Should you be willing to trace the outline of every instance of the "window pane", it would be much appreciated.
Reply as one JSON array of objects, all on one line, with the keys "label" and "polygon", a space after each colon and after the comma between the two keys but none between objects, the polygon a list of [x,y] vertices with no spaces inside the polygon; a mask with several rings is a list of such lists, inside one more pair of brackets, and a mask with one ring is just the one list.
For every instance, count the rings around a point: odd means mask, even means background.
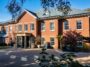
[{"label": "window pane", "polygon": [[6,33],[8,33],[8,27],[6,27]]},{"label": "window pane", "polygon": [[33,31],[34,29],[34,24],[30,24],[30,30]]},{"label": "window pane", "polygon": [[67,21],[65,21],[64,24],[64,28],[65,30],[69,29],[69,25]]},{"label": "window pane", "polygon": [[28,31],[28,25],[26,23],[24,26],[24,30],[27,31]]},{"label": "window pane", "polygon": [[10,26],[10,32],[12,32],[12,26]]},{"label": "window pane", "polygon": [[83,45],[83,42],[81,41],[77,41],[77,47],[81,47],[82,49]]},{"label": "window pane", "polygon": [[50,30],[54,30],[54,23],[50,23]]},{"label": "window pane", "polygon": [[54,38],[52,36],[50,39],[50,45],[54,45]]},{"label": "window pane", "polygon": [[45,30],[45,23],[41,23],[41,30]]},{"label": "window pane", "polygon": [[18,31],[22,31],[22,25],[18,25]]},{"label": "window pane", "polygon": [[82,29],[82,22],[81,21],[77,21],[77,29]]}]

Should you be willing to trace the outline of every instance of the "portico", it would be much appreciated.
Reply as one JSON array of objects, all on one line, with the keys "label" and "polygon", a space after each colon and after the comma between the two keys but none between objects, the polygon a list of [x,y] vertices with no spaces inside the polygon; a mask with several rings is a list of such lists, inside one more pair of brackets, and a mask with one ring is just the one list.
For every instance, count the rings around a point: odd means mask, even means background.
[{"label": "portico", "polygon": [[16,36],[16,47],[25,48],[32,48],[32,46],[34,46],[35,41],[35,37],[30,33],[18,33]]}]

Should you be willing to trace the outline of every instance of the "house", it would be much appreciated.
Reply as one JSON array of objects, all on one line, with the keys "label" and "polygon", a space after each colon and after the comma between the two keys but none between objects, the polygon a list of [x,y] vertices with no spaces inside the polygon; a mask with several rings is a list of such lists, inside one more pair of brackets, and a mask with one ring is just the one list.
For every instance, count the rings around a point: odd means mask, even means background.
[{"label": "house", "polygon": [[[90,35],[90,12],[77,9],[72,9],[72,10],[67,16],[63,16],[61,12],[57,11],[57,9],[50,9],[50,12],[46,11],[46,13],[43,12],[43,10],[41,10],[35,13],[31,11],[27,10],[24,10],[21,14],[16,20],[17,21],[9,21],[5,23],[2,23],[0,26],[1,27],[3,25],[5,27],[7,36],[5,39],[5,41],[8,45],[9,44],[13,42],[16,44],[13,46],[18,47],[27,48],[31,48],[32,45],[35,45],[35,41],[36,37],[40,36],[41,38],[41,45],[44,45],[46,43],[56,49],[60,47],[59,40],[57,39],[57,35],[62,34],[67,31],[70,30],[76,30],[76,31],[81,33],[81,35],[85,36],[83,37],[88,37],[89,39]],[[85,43],[89,45],[90,43]]]}]

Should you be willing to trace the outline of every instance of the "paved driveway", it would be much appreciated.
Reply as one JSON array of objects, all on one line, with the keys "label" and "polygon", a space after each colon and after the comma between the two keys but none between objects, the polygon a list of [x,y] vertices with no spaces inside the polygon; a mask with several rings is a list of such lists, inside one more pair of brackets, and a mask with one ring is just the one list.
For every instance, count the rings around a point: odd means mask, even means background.
[{"label": "paved driveway", "polygon": [[[0,50],[0,67],[38,67],[37,63],[36,65],[34,61],[34,57],[35,55],[39,55],[39,54],[41,50],[39,49],[22,49],[20,48],[16,49],[14,48],[10,48],[12,49]],[[90,58],[88,57],[90,57],[90,53],[87,53],[79,52],[74,54],[78,55],[77,56],[78,58],[76,59],[81,61],[79,62],[83,61],[84,58],[85,60],[86,64],[88,59],[88,62],[90,62]],[[50,54],[53,54],[58,56],[62,53],[66,53],[59,50],[55,50],[51,49],[50,51],[50,49],[46,51]]]},{"label": "paved driveway", "polygon": [[[0,50],[0,67],[39,67],[37,66],[39,65],[35,64],[34,59],[33,59],[35,55],[39,55],[40,51],[39,49],[31,50],[33,49],[7,49],[5,50]],[[47,50],[47,52],[49,52],[51,54],[59,55],[59,53],[54,50]]]}]

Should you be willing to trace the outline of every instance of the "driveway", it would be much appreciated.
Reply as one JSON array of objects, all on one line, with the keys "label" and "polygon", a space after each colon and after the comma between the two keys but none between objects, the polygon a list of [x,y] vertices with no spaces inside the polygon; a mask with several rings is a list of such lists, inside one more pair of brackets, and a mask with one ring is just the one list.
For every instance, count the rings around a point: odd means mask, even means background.
[{"label": "driveway", "polygon": [[[42,51],[39,49],[23,49],[19,48],[15,49],[16,48],[12,48],[10,49],[0,50],[0,67],[40,67],[36,64],[35,64],[34,60],[34,56],[36,55],[40,55],[38,54]],[[87,53],[79,52],[74,54],[78,55],[77,56],[77,58],[74,58],[79,61],[81,62],[79,63],[86,63],[90,64],[90,53]],[[46,51],[50,54],[53,54],[58,56],[62,53],[66,53],[67,52],[63,52],[59,50],[49,49]]]},{"label": "driveway", "polygon": [[[41,50],[39,49],[7,49],[3,50],[0,50],[0,67],[39,67],[37,66],[39,65],[35,64],[34,59],[35,54],[36,55],[40,55],[39,54]],[[54,50],[48,50],[46,51],[50,54],[54,54],[59,56],[59,53]]]}]

